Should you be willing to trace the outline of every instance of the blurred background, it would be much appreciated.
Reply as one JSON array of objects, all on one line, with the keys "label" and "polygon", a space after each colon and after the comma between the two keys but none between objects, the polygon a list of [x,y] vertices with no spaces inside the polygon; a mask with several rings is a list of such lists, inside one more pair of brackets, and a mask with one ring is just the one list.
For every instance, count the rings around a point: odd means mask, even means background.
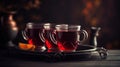
[{"label": "blurred background", "polygon": [[[52,23],[62,23],[75,24],[79,24],[83,27],[81,28],[84,29],[88,31],[88,33],[90,32],[90,28],[93,26],[97,27],[101,27],[101,30],[99,31],[98,42],[98,46],[102,46],[108,49],[120,49],[120,25],[120,19],[119,0],[0,0],[0,17],[2,16],[2,12],[7,11],[16,11],[16,12],[13,17],[17,24],[17,25],[19,32],[17,36],[14,40],[15,43],[22,42],[23,40],[20,33],[21,33],[20,31],[24,29],[26,23],[30,22],[39,23],[49,22]],[[88,41],[86,41],[87,44],[89,40],[88,38]]]}]

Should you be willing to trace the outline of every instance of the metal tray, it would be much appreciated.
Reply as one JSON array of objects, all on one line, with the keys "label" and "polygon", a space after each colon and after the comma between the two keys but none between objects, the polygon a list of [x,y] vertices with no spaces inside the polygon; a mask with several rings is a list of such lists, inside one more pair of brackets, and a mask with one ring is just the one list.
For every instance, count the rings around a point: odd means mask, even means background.
[{"label": "metal tray", "polygon": [[9,50],[9,54],[15,57],[20,57],[18,58],[22,57],[20,58],[30,59],[34,59],[35,61],[35,59],[39,60],[54,61],[58,61],[62,60],[63,61],[67,60],[68,61],[73,60],[71,61],[76,60],[74,61],[79,60],[88,60],[95,59],[96,61],[96,57],[98,59],[106,59],[107,57],[107,50],[105,48],[101,47],[96,47],[88,45],[79,45],[76,51],[74,52],[51,52],[43,51],[45,52],[33,51],[23,50],[17,47],[18,46],[10,47]]}]

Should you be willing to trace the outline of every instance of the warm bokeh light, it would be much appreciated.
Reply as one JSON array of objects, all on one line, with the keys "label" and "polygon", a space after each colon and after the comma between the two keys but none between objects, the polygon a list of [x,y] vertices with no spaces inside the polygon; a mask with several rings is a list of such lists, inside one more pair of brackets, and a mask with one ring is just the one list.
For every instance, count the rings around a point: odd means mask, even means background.
[{"label": "warm bokeh light", "polygon": [[[109,49],[120,49],[120,42],[119,33],[120,35],[119,28],[119,21],[120,23],[119,16],[119,1],[117,0],[55,0],[57,1],[53,0],[12,0],[8,2],[7,1],[9,0],[0,0],[0,11],[3,11],[8,10],[6,11],[16,10],[17,12],[18,13],[14,16],[20,31],[21,30],[24,29],[24,25],[29,22],[31,22],[31,21],[36,23],[40,22],[44,22],[57,23],[80,24],[84,30],[84,28],[88,30],[90,33],[90,27],[94,26],[101,27],[101,31],[99,32],[100,34],[98,38],[98,44],[105,47]],[[15,25],[13,22],[12,24],[13,28]],[[13,2],[16,1],[18,2]],[[16,29],[15,27],[14,29]],[[19,37],[21,37],[20,35]]]}]

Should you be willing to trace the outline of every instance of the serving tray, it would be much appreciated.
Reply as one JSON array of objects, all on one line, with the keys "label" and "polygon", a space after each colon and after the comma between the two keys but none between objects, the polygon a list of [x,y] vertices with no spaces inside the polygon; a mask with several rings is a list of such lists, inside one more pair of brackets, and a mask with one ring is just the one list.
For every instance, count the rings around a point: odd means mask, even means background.
[{"label": "serving tray", "polygon": [[23,50],[18,47],[19,46],[9,47],[9,53],[11,56],[27,59],[38,60],[53,61],[62,61],[60,60],[64,61],[68,61],[73,60],[71,61],[76,60],[74,61],[79,60],[91,60],[92,58],[92,60],[96,59],[94,60],[99,59],[106,59],[107,57],[107,50],[105,48],[101,47],[96,47],[88,45],[79,45],[76,51],[74,52],[49,52],[45,51],[43,52],[35,51]]}]

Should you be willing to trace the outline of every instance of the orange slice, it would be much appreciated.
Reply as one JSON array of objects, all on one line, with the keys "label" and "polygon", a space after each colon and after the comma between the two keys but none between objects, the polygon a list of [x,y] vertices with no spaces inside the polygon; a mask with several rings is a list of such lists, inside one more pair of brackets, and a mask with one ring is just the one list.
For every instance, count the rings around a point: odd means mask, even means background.
[{"label": "orange slice", "polygon": [[35,47],[35,45],[22,43],[19,43],[19,48],[23,50],[27,50],[34,51]]}]

